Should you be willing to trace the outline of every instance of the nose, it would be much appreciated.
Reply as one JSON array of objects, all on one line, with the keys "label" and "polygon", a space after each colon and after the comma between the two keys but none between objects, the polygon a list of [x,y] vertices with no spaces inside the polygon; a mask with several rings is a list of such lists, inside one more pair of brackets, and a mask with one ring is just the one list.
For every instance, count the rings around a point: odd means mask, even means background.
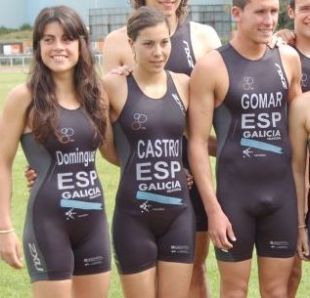
[{"label": "nose", "polygon": [[154,47],[153,55],[154,54],[156,56],[160,56],[162,52],[161,46],[158,44],[157,43]]},{"label": "nose", "polygon": [[61,39],[56,38],[54,41],[54,49],[57,50],[62,50],[63,48],[63,43]]},{"label": "nose", "polygon": [[264,20],[264,24],[267,25],[271,26],[275,23],[277,18],[277,14],[275,14],[271,12],[267,12],[265,15]]}]

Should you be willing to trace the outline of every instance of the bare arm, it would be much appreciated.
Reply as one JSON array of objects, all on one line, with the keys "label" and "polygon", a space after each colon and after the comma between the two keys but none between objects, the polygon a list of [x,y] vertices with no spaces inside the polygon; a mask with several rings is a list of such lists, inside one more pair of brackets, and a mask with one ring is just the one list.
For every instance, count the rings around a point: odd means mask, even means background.
[{"label": "bare arm", "polygon": [[126,65],[130,66],[134,63],[131,49],[128,42],[128,38],[126,32],[126,28],[121,28],[114,31],[107,36],[104,42],[104,45],[102,53],[103,55],[103,73],[106,74],[114,69],[118,68],[118,67]]},{"label": "bare arm", "polygon": [[[25,123],[25,113],[29,99],[25,86],[20,86],[15,89],[9,94],[5,104],[3,110],[0,120],[0,190],[0,230],[8,230],[12,229],[13,225],[11,217],[11,203],[12,181],[12,165],[17,150],[20,137],[24,129]],[[0,254],[3,260],[13,267],[18,268],[22,268],[21,255],[21,251],[19,242],[14,232],[9,233],[0,234]]]},{"label": "bare arm", "polygon": [[310,111],[309,100],[310,94],[306,93],[305,94],[295,99],[290,106],[289,119],[289,130],[292,147],[292,165],[293,173],[296,189],[297,198],[299,237],[297,250],[300,257],[304,259],[304,255],[309,255],[309,251],[307,235],[305,227],[305,202],[306,204],[305,185],[306,166],[307,158],[307,141],[310,130]]},{"label": "bare arm", "polygon": [[[195,22],[191,22],[191,27],[193,46],[195,57],[197,61],[203,57],[208,53],[213,50],[221,46],[221,42],[219,37],[217,33],[213,27]],[[208,143],[209,154],[212,156],[216,156],[216,150],[217,146],[216,137],[211,134],[209,138]]]},{"label": "bare arm", "polygon": [[288,94],[289,103],[290,102],[302,94],[301,85],[300,87],[301,75],[302,71],[301,68],[301,64],[299,56],[295,49],[287,45],[284,45],[279,48],[283,64],[288,81],[289,84],[288,89],[289,93]]},{"label": "bare arm", "polygon": [[222,210],[216,197],[212,181],[212,174],[209,160],[208,139],[211,132],[213,112],[215,106],[217,83],[217,75],[209,76],[208,74],[216,72],[214,62],[213,64],[214,55],[205,58],[198,62],[193,71],[190,84],[189,126],[189,158],[191,169],[203,200],[204,206],[208,215],[209,229],[209,235],[215,246],[225,250],[232,248],[232,243],[235,239],[230,222]]},{"label": "bare arm", "polygon": [[106,117],[107,120],[106,125],[106,130],[105,139],[103,144],[100,148],[101,155],[109,162],[117,166],[119,166],[119,161],[114,142],[113,131],[110,116],[110,106],[108,96],[106,93],[105,97],[106,103],[108,107],[108,109]]}]

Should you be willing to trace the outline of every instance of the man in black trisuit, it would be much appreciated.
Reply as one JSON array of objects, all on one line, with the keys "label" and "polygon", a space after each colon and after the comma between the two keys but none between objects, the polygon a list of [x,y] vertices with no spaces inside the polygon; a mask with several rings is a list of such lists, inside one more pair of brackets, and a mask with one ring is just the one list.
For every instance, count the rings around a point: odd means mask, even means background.
[{"label": "man in black trisuit", "polygon": [[[291,47],[287,46],[271,50],[267,46],[277,23],[279,7],[278,0],[233,1],[232,14],[237,23],[238,30],[230,43],[208,55],[198,63],[193,72],[191,81],[190,126],[190,138],[189,145],[191,166],[208,215],[209,225],[209,235],[215,246],[221,277],[221,297],[246,297],[251,264],[252,252],[255,245],[258,257],[260,292],[263,297],[287,297],[287,282],[292,267],[296,249],[297,231],[297,214],[295,189],[291,169],[291,158],[287,127],[288,123],[287,116],[288,103],[301,92],[299,83],[301,74],[299,57]],[[206,173],[210,167],[205,146],[212,126],[213,112],[215,129],[218,141],[217,156],[217,195],[213,189],[210,170]]]}]

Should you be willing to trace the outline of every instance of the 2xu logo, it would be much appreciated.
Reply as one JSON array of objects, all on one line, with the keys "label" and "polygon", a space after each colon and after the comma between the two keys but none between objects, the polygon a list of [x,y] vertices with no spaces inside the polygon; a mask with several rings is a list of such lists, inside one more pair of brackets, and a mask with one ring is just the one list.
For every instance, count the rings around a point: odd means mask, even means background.
[{"label": "2xu logo", "polygon": [[30,252],[33,262],[35,269],[40,272],[43,272],[44,270],[40,259],[36,248],[34,243],[28,243],[29,252]]}]

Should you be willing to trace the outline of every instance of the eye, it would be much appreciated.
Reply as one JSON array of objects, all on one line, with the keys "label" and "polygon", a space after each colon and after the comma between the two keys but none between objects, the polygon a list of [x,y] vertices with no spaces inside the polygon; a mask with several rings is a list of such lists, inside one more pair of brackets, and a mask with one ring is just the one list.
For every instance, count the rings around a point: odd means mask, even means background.
[{"label": "eye", "polygon": [[54,42],[54,38],[51,36],[46,36],[41,39],[42,40],[44,44],[49,45],[53,43]]},{"label": "eye", "polygon": [[67,43],[67,44],[72,42],[73,41],[75,40],[67,35],[65,35],[62,37],[62,41],[65,43]]},{"label": "eye", "polygon": [[152,47],[153,46],[153,42],[149,41],[147,41],[142,44],[147,47]]},{"label": "eye", "polygon": [[168,39],[164,39],[166,40],[162,40],[161,43],[164,47],[165,46],[169,44],[170,42],[170,40]]},{"label": "eye", "polygon": [[310,6],[303,6],[298,9],[299,11],[304,13],[309,12],[310,12]]}]

